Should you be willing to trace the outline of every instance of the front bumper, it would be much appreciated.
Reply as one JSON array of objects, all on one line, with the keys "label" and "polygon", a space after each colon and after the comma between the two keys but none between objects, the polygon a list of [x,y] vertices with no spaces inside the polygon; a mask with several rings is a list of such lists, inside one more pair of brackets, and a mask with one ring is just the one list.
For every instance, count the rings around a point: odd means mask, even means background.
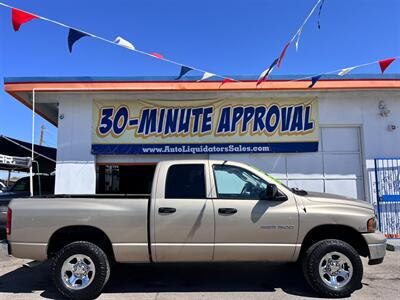
[{"label": "front bumper", "polygon": [[383,262],[384,257],[386,253],[386,239],[382,233],[378,231],[374,233],[367,233],[363,234],[363,236],[366,241],[368,245],[369,251],[369,263],[370,265],[374,264],[378,264]]}]

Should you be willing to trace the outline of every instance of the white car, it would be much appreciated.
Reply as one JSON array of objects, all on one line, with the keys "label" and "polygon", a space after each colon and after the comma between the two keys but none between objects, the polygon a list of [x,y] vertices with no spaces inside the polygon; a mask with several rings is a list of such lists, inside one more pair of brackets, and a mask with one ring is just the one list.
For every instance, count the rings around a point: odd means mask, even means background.
[{"label": "white car", "polygon": [[0,193],[1,193],[6,189],[6,185],[0,181]]}]

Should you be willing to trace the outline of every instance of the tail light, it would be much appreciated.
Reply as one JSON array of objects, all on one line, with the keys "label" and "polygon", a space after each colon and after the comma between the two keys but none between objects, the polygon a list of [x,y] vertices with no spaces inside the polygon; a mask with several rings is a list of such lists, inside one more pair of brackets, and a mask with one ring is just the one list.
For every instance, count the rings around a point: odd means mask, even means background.
[{"label": "tail light", "polygon": [[7,213],[7,217],[6,230],[6,234],[9,235],[11,234],[11,226],[12,214],[12,210],[9,208],[8,207]]}]

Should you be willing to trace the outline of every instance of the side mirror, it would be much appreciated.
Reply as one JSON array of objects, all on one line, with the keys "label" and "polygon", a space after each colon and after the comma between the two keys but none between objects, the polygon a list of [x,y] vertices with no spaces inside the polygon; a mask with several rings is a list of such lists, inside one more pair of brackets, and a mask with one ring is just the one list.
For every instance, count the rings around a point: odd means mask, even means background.
[{"label": "side mirror", "polygon": [[278,194],[278,190],[276,185],[274,184],[268,184],[266,189],[265,196],[266,199],[269,200],[275,199]]},{"label": "side mirror", "polygon": [[288,200],[287,196],[282,193],[279,192],[277,186],[274,184],[268,184],[268,185],[265,191],[262,199],[265,200],[285,201]]}]

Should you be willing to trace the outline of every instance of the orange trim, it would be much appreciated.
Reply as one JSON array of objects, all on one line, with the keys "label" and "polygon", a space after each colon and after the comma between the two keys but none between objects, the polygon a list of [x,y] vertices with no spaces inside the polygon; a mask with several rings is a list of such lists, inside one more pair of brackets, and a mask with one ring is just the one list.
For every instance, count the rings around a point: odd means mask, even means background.
[{"label": "orange trim", "polygon": [[110,163],[96,163],[96,166],[153,166],[157,165],[157,162],[145,162],[129,163],[125,162],[123,163],[114,162]]},{"label": "orange trim", "polygon": [[113,92],[124,91],[148,92],[161,91],[237,91],[241,90],[246,91],[251,90],[255,91],[274,90],[306,90],[310,91],[321,90],[354,89],[400,89],[400,80],[396,79],[378,79],[354,80],[319,80],[312,89],[308,88],[310,80],[292,81],[265,81],[256,88],[256,81],[250,81],[227,83],[221,86],[221,82],[186,82],[182,81],[176,82],[98,82],[60,82],[48,83],[44,82],[34,83],[5,83],[5,89],[8,93],[17,92],[29,92],[35,89],[40,90],[40,92],[93,92],[98,91],[102,92],[107,91]]}]

